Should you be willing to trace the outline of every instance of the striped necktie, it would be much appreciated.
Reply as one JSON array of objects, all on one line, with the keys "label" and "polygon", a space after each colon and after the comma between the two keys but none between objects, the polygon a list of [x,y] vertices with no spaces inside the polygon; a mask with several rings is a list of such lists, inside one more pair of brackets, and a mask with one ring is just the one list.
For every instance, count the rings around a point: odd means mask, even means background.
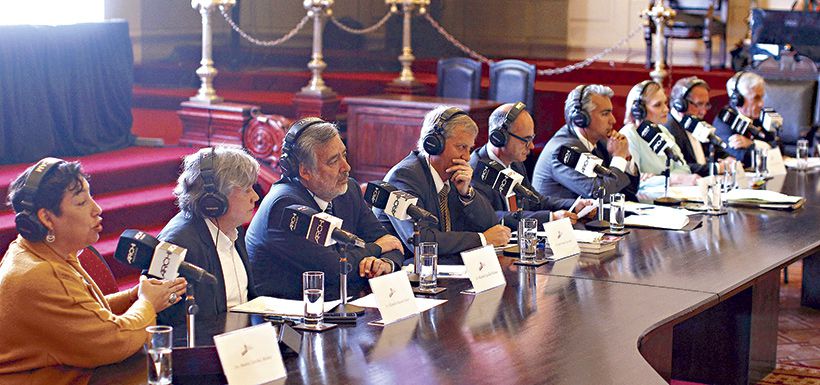
[{"label": "striped necktie", "polygon": [[334,213],[333,206],[332,202],[329,202],[324,211],[324,212],[330,214],[328,215],[334,216]]},{"label": "striped necktie", "polygon": [[448,205],[448,196],[450,188],[449,184],[445,184],[438,194],[441,219],[442,230],[445,232],[449,232],[451,229],[449,208]]}]

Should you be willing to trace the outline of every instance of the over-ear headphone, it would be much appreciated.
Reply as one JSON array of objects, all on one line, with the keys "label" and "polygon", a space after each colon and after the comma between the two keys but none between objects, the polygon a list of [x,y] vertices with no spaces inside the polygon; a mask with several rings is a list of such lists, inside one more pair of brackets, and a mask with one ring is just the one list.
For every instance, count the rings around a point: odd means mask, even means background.
[{"label": "over-ear headphone", "polygon": [[214,167],[215,149],[212,147],[210,151],[203,152],[200,156],[200,176],[203,181],[203,185],[205,192],[197,199],[197,206],[202,216],[213,218],[221,216],[227,212],[229,204],[227,197],[216,188],[216,177]]},{"label": "over-ear headphone", "polygon": [[522,102],[516,102],[510,110],[506,113],[505,118],[501,125],[497,128],[490,131],[489,138],[490,143],[499,148],[505,146],[509,139],[509,131],[511,126],[520,114],[527,106]]},{"label": "over-ear headphone", "polygon": [[48,157],[41,160],[33,167],[31,172],[27,177],[23,186],[15,195],[13,201],[13,207],[16,212],[15,219],[15,223],[18,233],[26,239],[35,242],[43,240],[49,231],[38,218],[34,201],[40,185],[42,181],[48,173],[64,162],[60,159]]},{"label": "over-ear headphone", "polygon": [[733,90],[729,97],[730,105],[736,108],[741,107],[745,102],[745,98],[741,93],[739,89],[739,83],[742,77],[747,71],[741,71],[734,75],[735,80]]},{"label": "over-ear headphone", "polygon": [[588,128],[591,122],[591,119],[587,111],[583,110],[582,102],[587,85],[583,85],[580,90],[572,108],[569,119],[573,126],[580,128]]},{"label": "over-ear headphone", "polygon": [[685,113],[688,109],[689,105],[688,96],[691,91],[694,87],[702,85],[708,87],[707,83],[699,78],[695,78],[689,82],[686,86],[684,91],[679,97],[672,99],[672,105],[673,109],[680,113]]},{"label": "over-ear headphone", "polygon": [[652,80],[643,80],[639,85],[639,91],[636,98],[633,103],[630,110],[631,116],[636,120],[643,120],[647,117],[647,112],[645,104],[643,99],[643,95],[647,87],[651,84],[658,84]]},{"label": "over-ear headphone", "polygon": [[289,129],[284,139],[282,149],[282,153],[279,160],[279,166],[285,176],[291,178],[295,178],[299,176],[299,160],[295,153],[295,149],[298,139],[307,128],[315,124],[324,123],[328,123],[324,120],[317,117],[307,117],[294,122]]},{"label": "over-ear headphone", "polygon": [[423,148],[428,155],[439,155],[444,152],[445,140],[444,127],[448,121],[459,115],[467,115],[467,113],[456,107],[450,107],[442,112],[437,118],[433,124],[432,130],[426,134],[423,140]]}]

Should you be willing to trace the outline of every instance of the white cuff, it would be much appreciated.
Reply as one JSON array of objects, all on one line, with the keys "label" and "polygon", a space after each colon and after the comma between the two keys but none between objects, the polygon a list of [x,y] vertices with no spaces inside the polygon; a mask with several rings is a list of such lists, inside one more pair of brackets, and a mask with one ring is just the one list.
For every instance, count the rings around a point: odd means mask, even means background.
[{"label": "white cuff", "polygon": [[486,246],[487,244],[486,238],[485,238],[484,234],[479,232],[478,234],[480,238],[482,246]]},{"label": "white cuff", "polygon": [[615,168],[623,172],[625,172],[627,165],[628,167],[628,161],[624,158],[619,156],[615,156],[611,159],[610,164],[610,168]]}]

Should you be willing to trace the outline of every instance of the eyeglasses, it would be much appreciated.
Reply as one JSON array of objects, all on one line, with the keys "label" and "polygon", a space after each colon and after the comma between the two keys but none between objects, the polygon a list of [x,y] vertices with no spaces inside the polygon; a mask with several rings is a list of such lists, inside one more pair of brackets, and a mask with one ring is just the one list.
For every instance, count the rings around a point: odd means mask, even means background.
[{"label": "eyeglasses", "polygon": [[522,137],[512,133],[513,132],[509,132],[510,136],[519,140],[526,144],[528,146],[534,141],[535,137],[534,135],[525,137]]},{"label": "eyeglasses", "polygon": [[688,102],[697,108],[700,109],[704,108],[708,110],[712,108],[712,104],[709,102],[705,102],[697,103],[687,99]]}]

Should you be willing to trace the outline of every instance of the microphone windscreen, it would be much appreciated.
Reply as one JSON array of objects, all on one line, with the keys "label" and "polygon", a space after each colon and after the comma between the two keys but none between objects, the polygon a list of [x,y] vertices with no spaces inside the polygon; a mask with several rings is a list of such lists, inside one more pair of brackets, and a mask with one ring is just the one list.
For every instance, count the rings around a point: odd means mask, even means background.
[{"label": "microphone windscreen", "polygon": [[365,201],[373,207],[381,209],[385,209],[390,196],[390,193],[397,190],[394,186],[386,182],[379,181],[368,182],[364,196]]},{"label": "microphone windscreen", "polygon": [[280,228],[303,237],[308,234],[312,218],[319,211],[303,205],[294,204],[285,208],[282,215],[280,223]]},{"label": "microphone windscreen", "polygon": [[140,269],[147,269],[150,265],[156,248],[159,244],[159,240],[149,234],[139,230],[127,229],[122,234],[119,239],[115,253],[115,258],[121,262]]}]

